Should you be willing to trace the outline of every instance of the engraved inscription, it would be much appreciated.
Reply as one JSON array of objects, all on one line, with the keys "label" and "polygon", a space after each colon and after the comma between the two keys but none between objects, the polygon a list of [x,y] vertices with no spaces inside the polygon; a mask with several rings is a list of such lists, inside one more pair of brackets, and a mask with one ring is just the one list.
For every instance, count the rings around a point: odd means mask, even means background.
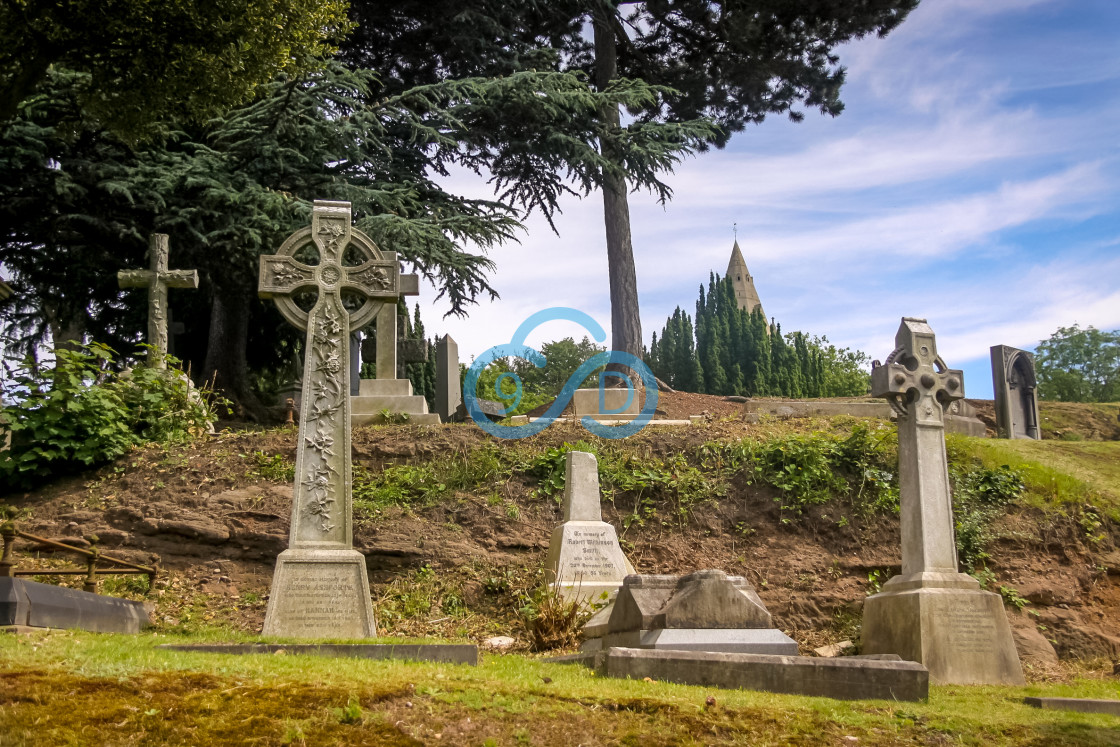
[{"label": "engraved inscription", "polygon": [[995,622],[985,613],[978,611],[956,611],[948,613],[949,627],[952,644],[958,652],[981,654],[988,653],[995,643],[997,634]]},{"label": "engraved inscription", "polygon": [[617,546],[617,541],[614,536],[613,528],[605,527],[601,529],[573,529],[564,541],[567,551],[563,569],[564,575],[589,581],[617,579],[624,575],[625,571],[619,568],[608,554],[611,548]]},{"label": "engraved inscription", "polygon": [[291,567],[280,589],[273,590],[283,598],[285,626],[300,630],[330,628],[342,626],[348,627],[361,618],[362,609],[359,605],[363,592],[358,586],[356,575],[349,568],[327,565],[309,565]]}]

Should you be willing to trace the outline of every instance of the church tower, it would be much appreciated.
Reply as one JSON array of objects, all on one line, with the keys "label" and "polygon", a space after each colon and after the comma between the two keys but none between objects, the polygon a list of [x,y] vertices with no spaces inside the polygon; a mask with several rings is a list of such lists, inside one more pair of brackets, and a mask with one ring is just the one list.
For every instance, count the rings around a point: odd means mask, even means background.
[{"label": "church tower", "polygon": [[[756,308],[762,310],[760,299],[753,282],[753,278],[750,274],[736,238],[733,248],[726,275],[727,279],[731,282],[739,308],[752,312]],[[762,311],[764,318],[766,312]]]}]

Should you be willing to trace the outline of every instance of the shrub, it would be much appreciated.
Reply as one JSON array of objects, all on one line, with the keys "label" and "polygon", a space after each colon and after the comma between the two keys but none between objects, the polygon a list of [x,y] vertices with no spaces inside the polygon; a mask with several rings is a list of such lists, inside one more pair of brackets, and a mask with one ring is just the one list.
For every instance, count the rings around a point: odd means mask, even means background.
[{"label": "shrub", "polygon": [[114,362],[114,351],[96,342],[73,349],[57,349],[54,367],[42,367],[29,363],[12,371],[1,393],[4,403],[0,418],[11,433],[11,448],[0,462],[0,477],[5,485],[15,488],[29,487],[56,473],[91,467],[113,460],[137,443],[183,441],[205,432],[214,418],[213,393],[192,388],[185,374],[173,365],[166,370],[139,366],[119,375],[109,370]]}]

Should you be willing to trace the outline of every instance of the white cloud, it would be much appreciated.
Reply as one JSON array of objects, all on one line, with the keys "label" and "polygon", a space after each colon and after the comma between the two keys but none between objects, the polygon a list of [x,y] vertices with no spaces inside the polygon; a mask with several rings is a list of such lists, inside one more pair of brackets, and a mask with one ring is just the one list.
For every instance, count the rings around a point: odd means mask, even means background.
[{"label": "white cloud", "polygon": [[[677,196],[664,208],[645,196],[634,196],[630,208],[646,341],[678,304],[691,312],[698,285],[726,267],[734,222],[765,307],[787,330],[802,329],[881,358],[890,352],[900,316],[928,316],[950,366],[970,365],[969,393],[984,393],[988,347],[998,343],[1030,348],[1061,326],[1077,322],[1107,329],[1120,327],[1120,263],[1117,239],[1120,171],[1115,154],[1115,121],[1120,120],[1120,92],[1114,82],[1120,63],[1096,29],[1068,4],[1051,2],[946,0],[925,3],[886,40],[870,39],[848,45],[840,52],[849,69],[845,114],[834,120],[811,115],[801,126],[775,120],[736,136],[727,149],[686,161],[667,179]],[[526,316],[548,306],[569,305],[592,314],[609,331],[609,298],[600,195],[565,202],[558,239],[535,219],[522,246],[494,250],[501,302],[475,308],[468,320],[433,321],[430,327],[453,334],[465,359],[507,339]],[[544,327],[532,342],[584,334],[580,328]],[[1064,56],[1050,53],[1080,32],[1084,46]],[[1067,13],[1062,34],[1050,33],[1045,21],[1054,13]],[[1047,88],[1101,80],[1091,92]]]}]

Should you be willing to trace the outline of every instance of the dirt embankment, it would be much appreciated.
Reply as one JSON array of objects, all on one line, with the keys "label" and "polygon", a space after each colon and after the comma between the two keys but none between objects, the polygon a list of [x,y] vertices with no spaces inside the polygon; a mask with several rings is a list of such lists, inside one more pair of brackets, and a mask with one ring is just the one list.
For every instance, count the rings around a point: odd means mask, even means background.
[{"label": "dirt embankment", "polygon": [[[287,546],[292,488],[275,469],[294,460],[296,431],[229,431],[186,447],[142,449],[95,473],[61,480],[30,494],[9,496],[6,501],[30,514],[21,523],[27,531],[54,538],[96,538],[105,552],[139,562],[159,561],[164,572],[153,593],[158,624],[169,628],[222,623],[252,632],[260,629],[275,556]],[[683,510],[671,497],[620,492],[604,505],[604,519],[619,527],[625,550],[639,573],[681,573],[713,567],[746,577],[758,590],[777,623],[806,649],[857,635],[862,599],[899,564],[898,518],[845,516],[835,504],[820,505],[795,520],[782,512],[773,489],[743,475],[723,495],[701,500]],[[377,505],[355,521],[354,544],[366,557],[384,634],[482,637],[502,633],[527,641],[518,612],[523,592],[537,584],[552,529],[561,520],[557,500],[542,494],[540,478],[516,469],[483,492],[453,491],[436,501]],[[1025,660],[1042,673],[1059,658],[1120,659],[1120,556],[1117,529],[1107,524],[1090,532],[1077,520],[1023,509],[1003,517],[989,546],[992,589],[1030,602],[1020,611],[1007,607]],[[450,457],[470,462],[487,449],[543,450],[594,438],[576,424],[556,424],[526,442],[497,442],[470,424],[426,428],[404,425],[357,429],[352,436],[355,467],[375,474],[388,465],[418,465]],[[770,435],[788,428],[819,428],[822,421],[749,425],[732,418],[739,404],[709,397],[705,401],[665,403],[710,414],[706,426],[649,429],[614,445],[637,457],[666,459],[694,452],[704,443]],[[20,564],[63,564],[54,555],[22,545]]]}]

